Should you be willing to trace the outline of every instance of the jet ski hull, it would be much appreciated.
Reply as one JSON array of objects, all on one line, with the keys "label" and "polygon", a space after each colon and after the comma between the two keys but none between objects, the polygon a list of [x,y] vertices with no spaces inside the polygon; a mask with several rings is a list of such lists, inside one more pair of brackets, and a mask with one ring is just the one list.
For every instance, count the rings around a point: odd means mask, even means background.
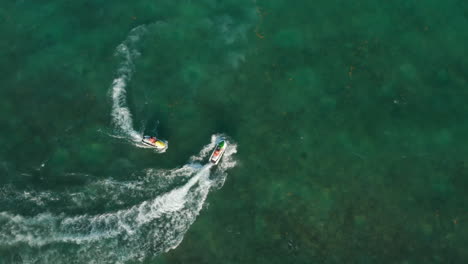
[{"label": "jet ski hull", "polygon": [[166,149],[167,149],[168,145],[167,142],[161,141],[163,140],[158,140],[155,142],[151,142],[149,139],[143,138],[141,142],[142,142],[143,145],[155,148],[156,149],[162,151]]},{"label": "jet ski hull", "polygon": [[210,162],[216,165],[218,164],[222,157],[226,149],[227,145],[227,143],[223,140],[221,140],[216,146],[214,151],[213,152],[210,157]]}]

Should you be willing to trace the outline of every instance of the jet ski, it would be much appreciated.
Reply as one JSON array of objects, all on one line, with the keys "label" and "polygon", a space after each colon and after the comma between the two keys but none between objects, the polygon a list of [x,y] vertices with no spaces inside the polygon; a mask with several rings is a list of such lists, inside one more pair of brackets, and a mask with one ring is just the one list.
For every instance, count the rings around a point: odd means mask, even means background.
[{"label": "jet ski", "polygon": [[210,158],[210,162],[216,165],[219,162],[223,155],[226,149],[227,145],[227,144],[223,138],[222,140],[217,143],[215,148]]},{"label": "jet ski", "polygon": [[142,142],[144,145],[152,147],[157,149],[161,151],[166,150],[168,146],[167,142],[164,141],[151,136],[144,136],[142,140]]}]

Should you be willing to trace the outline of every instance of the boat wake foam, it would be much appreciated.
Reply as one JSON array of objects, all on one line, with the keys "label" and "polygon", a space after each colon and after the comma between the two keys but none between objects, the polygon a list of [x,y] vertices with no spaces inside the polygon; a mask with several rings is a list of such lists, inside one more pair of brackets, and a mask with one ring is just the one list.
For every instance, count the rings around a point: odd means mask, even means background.
[{"label": "boat wake foam", "polygon": [[[140,39],[147,33],[147,29],[145,25],[141,25],[131,30],[131,31],[125,41],[118,46],[115,53],[121,60],[117,73],[117,77],[113,80],[112,84],[111,95],[113,104],[111,113],[112,121],[120,136],[125,137],[135,142],[141,142],[143,136],[134,129],[132,115],[127,105],[126,98],[126,88],[131,78],[135,68],[134,61],[140,54],[135,46]],[[143,146],[142,144],[138,144],[138,146]]]},{"label": "boat wake foam", "polygon": [[[147,177],[181,178],[186,180],[183,184],[153,198],[127,208],[112,212],[95,215],[82,215],[70,216],[63,214],[42,213],[31,217],[27,217],[6,212],[0,212],[0,247],[12,249],[20,254],[24,263],[124,263],[129,260],[142,260],[177,247],[182,240],[184,235],[199,214],[210,190],[222,186],[226,177],[226,171],[236,165],[233,155],[237,152],[235,143],[229,142],[229,146],[218,166],[213,169],[211,164],[204,165],[192,161],[180,168],[168,170],[149,169],[145,171]],[[150,184],[149,189],[156,188],[144,177],[127,185],[126,190],[132,189],[141,190],[141,185]],[[215,139],[220,135],[214,135],[211,142],[203,148],[199,155],[191,157],[196,160],[204,160],[209,153],[205,149],[215,144]],[[53,245],[61,245],[59,250],[42,250]]]},{"label": "boat wake foam", "polygon": [[[11,205],[11,210],[0,212],[0,252],[8,252],[14,261],[21,263],[121,263],[142,261],[177,247],[181,242],[185,234],[200,212],[210,190],[222,187],[225,181],[227,170],[237,165],[234,156],[237,150],[236,144],[227,139],[228,146],[220,163],[214,169],[212,164],[201,165],[214,147],[218,138],[225,135],[213,135],[210,143],[203,147],[198,154],[190,157],[188,163],[178,168],[166,170],[151,168],[146,169],[132,181],[122,182],[110,178],[89,183],[80,191],[43,192],[35,191],[18,191],[11,187],[0,189],[0,203],[7,200]],[[125,40],[116,49],[116,55],[120,60],[116,76],[111,85],[110,94],[112,101],[111,117],[115,132],[112,136],[129,140],[139,147],[146,147],[141,144],[142,134],[135,130],[131,112],[127,106],[126,90],[135,69],[134,61],[140,56],[137,47],[138,42],[150,31],[162,25],[156,24],[139,26],[133,29]],[[208,20],[207,25],[215,28],[217,39],[224,51],[229,49],[224,62],[235,68],[246,58],[239,49],[236,40],[244,38],[251,24],[238,25],[228,16],[221,16],[217,19]],[[19,213],[13,207],[16,202],[27,208],[35,208],[26,215]],[[49,208],[56,208],[57,201],[61,201],[65,210],[50,212]],[[104,200],[108,204],[100,209]],[[88,213],[97,211],[105,213]]]}]

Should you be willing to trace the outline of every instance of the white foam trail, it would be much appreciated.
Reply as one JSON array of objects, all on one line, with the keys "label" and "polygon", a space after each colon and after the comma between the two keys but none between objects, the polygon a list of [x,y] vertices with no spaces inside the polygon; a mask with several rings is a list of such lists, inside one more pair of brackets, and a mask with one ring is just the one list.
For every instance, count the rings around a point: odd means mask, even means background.
[{"label": "white foam trail", "polygon": [[[40,249],[54,244],[63,244],[73,248],[70,252],[62,252],[53,263],[76,263],[123,263],[128,260],[142,260],[149,256],[170,250],[178,246],[182,240],[185,233],[199,214],[211,188],[218,187],[224,182],[226,175],[226,169],[236,166],[232,155],[236,153],[236,145],[228,141],[228,146],[222,159],[216,168],[212,168],[213,165],[189,164],[173,170],[161,170],[151,169],[146,171],[147,176],[127,187],[140,186],[151,181],[150,177],[163,176],[170,178],[178,177],[189,178],[184,184],[156,197],[125,209],[98,215],[89,215],[67,216],[63,214],[44,213],[31,217],[27,217],[6,212],[0,212],[0,247],[15,247],[20,251],[25,248],[22,256],[23,260],[29,259],[42,263],[54,258],[54,254],[60,254],[56,251],[44,251]],[[214,144],[216,136],[211,143],[204,147],[195,158],[199,160],[206,158],[209,153],[203,150]]]},{"label": "white foam trail", "polygon": [[132,140],[137,142],[141,141],[142,137],[133,127],[133,122],[131,113],[127,106],[126,99],[126,87],[132,76],[134,69],[134,59],[138,57],[139,54],[135,47],[135,45],[143,35],[147,32],[146,27],[143,25],[137,27],[132,30],[126,40],[117,47],[116,54],[121,60],[117,73],[119,75],[112,81],[112,99],[113,105],[111,114],[113,123],[120,132]]},{"label": "white foam trail", "polygon": [[[189,163],[179,168],[169,170],[149,168],[145,169],[141,172],[134,172],[130,181],[120,181],[110,178],[89,182],[85,187],[78,190],[68,189],[61,191],[54,191],[16,190],[13,186],[9,185],[0,188],[0,203],[2,203],[7,207],[14,208],[15,204],[19,203],[25,205],[33,211],[30,212],[41,211],[48,208],[54,207],[62,211],[73,211],[77,209],[81,210],[101,206],[104,202],[107,207],[113,208],[128,205],[129,201],[149,199],[169,188],[177,186],[182,180],[190,178],[195,168],[199,169],[203,166],[198,163],[207,157],[214,147],[217,135],[213,135],[210,143],[203,147],[202,151],[197,155],[192,156]],[[77,173],[67,173],[64,175],[80,175],[84,177],[93,178],[92,175]],[[64,208],[57,208],[57,201],[60,201],[67,206]]]},{"label": "white foam trail", "polygon": [[[70,215],[66,213],[40,213],[33,216],[25,216],[10,212],[0,212],[0,248],[16,254],[25,263],[100,263],[124,263],[130,260],[134,262],[142,261],[178,246],[189,228],[201,211],[210,189],[222,187],[226,178],[226,171],[237,165],[234,157],[237,147],[235,143],[227,141],[228,145],[223,157],[214,169],[211,164],[203,166],[199,163],[209,155],[220,135],[213,135],[210,143],[202,148],[198,155],[191,157],[188,164],[173,170],[146,169],[144,176],[128,182],[120,182],[110,179],[93,183],[90,191],[65,193],[65,197],[81,209],[86,210],[86,206],[95,200],[98,204],[104,199],[119,205],[117,210],[95,215],[86,214]],[[139,26],[131,31],[126,40],[117,47],[116,55],[121,60],[110,90],[112,101],[112,122],[118,132],[116,137],[129,139],[140,143],[142,135],[134,129],[132,116],[126,101],[126,89],[134,71],[134,61],[139,55],[136,45],[149,29],[145,26]],[[222,58],[236,69],[245,58],[238,44],[246,41],[246,34],[252,23],[236,25],[236,21],[229,16],[221,16],[207,24],[219,24],[217,37],[213,40],[229,55]],[[19,200],[26,200],[36,204],[42,209],[48,209],[48,203],[64,198],[63,193],[35,193],[31,191],[21,194]],[[179,185],[161,194],[161,190],[176,184]],[[5,194],[16,192],[7,190]],[[132,203],[132,199],[139,200]],[[161,178],[168,181],[157,180]]]}]

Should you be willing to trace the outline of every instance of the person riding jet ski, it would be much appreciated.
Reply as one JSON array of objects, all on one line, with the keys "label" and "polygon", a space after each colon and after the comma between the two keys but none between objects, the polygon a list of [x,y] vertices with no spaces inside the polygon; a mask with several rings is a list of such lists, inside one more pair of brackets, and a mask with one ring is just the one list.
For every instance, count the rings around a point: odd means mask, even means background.
[{"label": "person riding jet ski", "polygon": [[142,140],[142,143],[148,146],[154,147],[155,148],[159,150],[163,150],[167,148],[168,147],[167,142],[164,142],[164,141],[151,136],[144,136]]},{"label": "person riding jet ski", "polygon": [[226,149],[227,145],[226,141],[223,139],[221,139],[216,145],[216,146],[210,158],[210,162],[216,165],[220,160],[224,153]]}]

